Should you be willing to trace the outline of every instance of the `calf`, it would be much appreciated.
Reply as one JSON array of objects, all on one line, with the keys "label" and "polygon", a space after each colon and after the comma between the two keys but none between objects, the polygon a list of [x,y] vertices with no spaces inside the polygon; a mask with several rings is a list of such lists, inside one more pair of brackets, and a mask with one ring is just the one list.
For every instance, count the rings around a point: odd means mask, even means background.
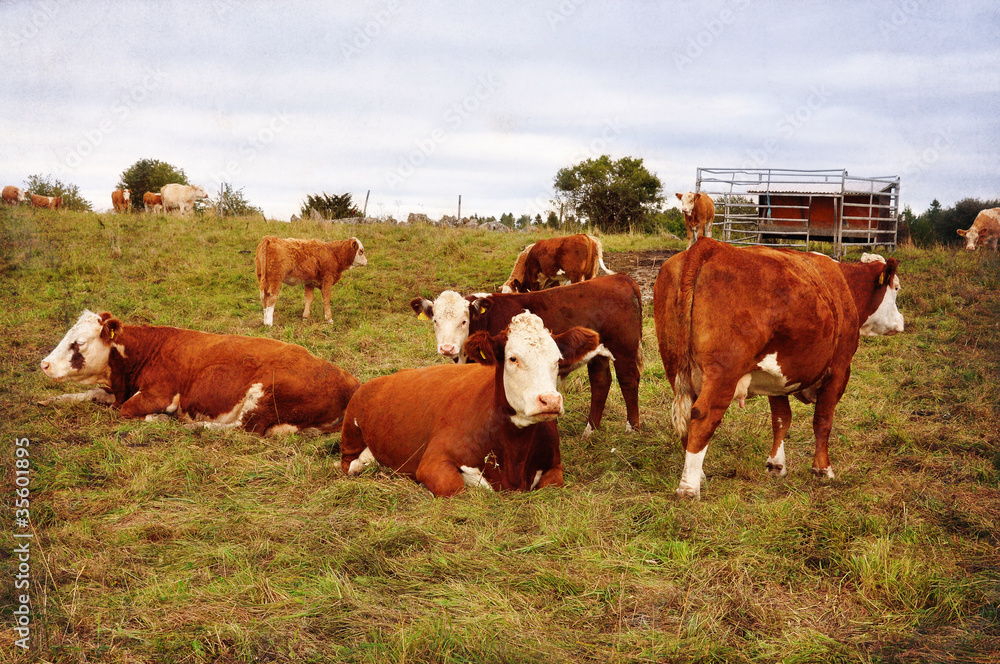
[{"label": "calf", "polygon": [[584,234],[577,234],[572,236],[544,239],[527,246],[518,257],[509,278],[501,288],[502,293],[537,291],[550,287],[570,283],[576,283],[596,277],[599,268],[609,275],[616,274],[604,265],[602,244],[598,238]]},{"label": "calf", "polygon": [[147,192],[143,196],[144,211],[147,213],[163,212],[163,201],[161,193]]},{"label": "calf", "polygon": [[112,192],[112,197],[113,207],[115,212],[128,212],[130,204],[130,191],[126,189],[118,189]]},{"label": "calf", "polygon": [[662,264],[654,289],[654,322],[666,376],[674,391],[672,419],[687,455],[677,495],[699,498],[703,463],[709,441],[731,402],[757,395],[768,395],[772,419],[773,443],[766,467],[773,476],[786,474],[784,439],[791,417],[788,395],[816,405],[813,422],[815,441],[813,470],[817,475],[833,477],[827,449],[834,411],[848,383],[851,362],[861,336],[888,335],[903,331],[903,318],[895,304],[899,284],[896,260],[866,255],[861,264],[843,264],[823,255],[760,247],[739,249],[706,238]]},{"label": "calf", "polygon": [[354,476],[374,460],[421,483],[436,496],[452,496],[467,487],[521,491],[564,484],[556,418],[564,412],[562,396],[556,389],[559,366],[580,362],[600,347],[597,333],[579,327],[552,336],[537,316],[526,313],[514,317],[505,330],[494,336],[482,331],[468,338],[468,351],[481,359],[481,365],[443,365],[403,371],[371,380],[360,388],[347,406],[341,440],[342,470]]},{"label": "calf", "polygon": [[683,194],[676,193],[677,198],[681,201],[681,207],[684,217],[686,229],[687,247],[691,246],[694,241],[703,236],[711,238],[712,234],[711,230],[715,212],[714,202],[710,196],[704,193],[688,192]]},{"label": "calf", "polygon": [[55,210],[62,206],[63,202],[62,197],[52,197],[37,195],[32,193],[30,196],[31,203],[34,208],[42,208]]},{"label": "calf", "polygon": [[8,185],[3,188],[2,193],[2,200],[9,205],[16,205],[26,200],[25,192],[20,188]]},{"label": "calf", "polygon": [[971,226],[968,230],[958,229],[956,233],[966,239],[965,248],[969,251],[973,251],[979,246],[990,246],[996,251],[998,247],[998,239],[1000,239],[1000,208],[993,208],[980,211]]},{"label": "calf", "polygon": [[59,396],[43,402],[92,400],[112,404],[124,417],[154,419],[157,414],[168,414],[202,426],[216,428],[239,427],[264,436],[308,429],[331,434],[339,429],[345,407],[360,383],[350,374],[295,345],[269,339],[207,333],[170,327],[125,325],[109,313],[84,312],[55,349],[40,364],[45,375],[57,381],[69,381],[102,386],[85,393]]},{"label": "calf", "polygon": [[[609,360],[614,359],[615,370],[627,410],[627,431],[639,428],[638,388],[642,365],[642,305],[638,284],[627,275],[617,274],[558,288],[531,293],[473,295],[464,298],[454,291],[445,291],[433,302],[421,297],[414,298],[410,304],[419,317],[433,320],[439,354],[464,363],[468,357],[461,350],[470,334],[483,330],[495,335],[504,329],[514,316],[524,311],[536,314],[553,333],[560,333],[577,326],[589,328],[597,332],[606,351],[591,358],[587,364],[591,390],[591,404],[584,436],[588,436],[600,425],[612,380]],[[576,367],[567,366],[562,369],[564,375]]]},{"label": "calf", "polygon": [[273,326],[273,310],[283,283],[290,285],[304,284],[305,307],[302,315],[303,321],[309,318],[315,287],[320,286],[324,307],[324,320],[328,323],[333,322],[330,301],[332,286],[339,281],[343,272],[357,266],[365,266],[367,261],[362,243],[354,236],[348,240],[328,242],[289,238],[285,239],[266,235],[257,246],[255,265],[264,315],[264,325]]}]

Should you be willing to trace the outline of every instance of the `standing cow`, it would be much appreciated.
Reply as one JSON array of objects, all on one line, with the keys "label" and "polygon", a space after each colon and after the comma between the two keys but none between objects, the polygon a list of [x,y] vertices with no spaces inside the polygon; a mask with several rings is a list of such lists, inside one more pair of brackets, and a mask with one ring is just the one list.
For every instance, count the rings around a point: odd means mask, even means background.
[{"label": "standing cow", "polygon": [[115,212],[128,212],[130,205],[130,191],[127,189],[118,189],[112,192],[112,197],[113,207]]},{"label": "standing cow", "polygon": [[730,403],[758,395],[768,395],[772,418],[773,444],[767,463],[768,472],[778,476],[786,474],[784,439],[792,418],[788,395],[816,405],[813,422],[815,441],[813,472],[820,476],[834,477],[827,450],[835,407],[844,393],[850,374],[850,366],[861,336],[888,335],[903,331],[903,318],[895,305],[899,283],[896,260],[865,255],[859,264],[844,264],[820,254],[759,247],[738,249],[705,237],[662,265],[654,288],[654,322],[665,373],[674,391],[672,420],[687,454],[677,496],[698,498],[708,444]]},{"label": "standing cow", "polygon": [[295,345],[269,339],[207,333],[170,327],[125,325],[109,313],[98,314],[85,310],[57,347],[40,364],[45,375],[54,380],[102,386],[80,394],[63,395],[43,402],[66,401],[97,401],[114,405],[124,417],[153,419],[160,414],[172,415],[190,423],[213,428],[241,427],[250,432],[266,435],[316,429],[324,434],[338,431],[345,407],[360,384],[351,374]]},{"label": "standing cow", "polygon": [[62,206],[63,202],[62,197],[53,197],[37,195],[32,193],[30,196],[31,203],[34,208],[39,208],[57,210]]},{"label": "standing cow", "polygon": [[556,386],[560,366],[581,362],[600,347],[597,333],[578,327],[552,336],[537,316],[526,313],[515,316],[501,333],[493,335],[481,331],[468,339],[468,350],[482,360],[475,365],[443,365],[408,370],[373,379],[360,388],[347,406],[341,440],[342,470],[348,474],[357,474],[374,461],[419,481],[436,496],[452,496],[467,487],[522,491],[564,484],[556,418],[564,412],[563,399]]},{"label": "standing cow", "polygon": [[25,191],[17,187],[7,185],[2,189],[2,200],[9,205],[16,205],[25,201],[26,197]]},{"label": "standing cow", "polygon": [[160,191],[164,208],[164,212],[168,213],[176,209],[180,215],[186,215],[192,213],[194,208],[194,204],[196,200],[208,198],[208,195],[202,187],[198,186],[175,184],[167,184],[162,187]]},{"label": "standing cow", "polygon": [[144,211],[147,213],[163,212],[163,201],[161,193],[145,192],[143,196],[143,201]]},{"label": "standing cow", "polygon": [[572,236],[560,237],[540,240],[528,246],[519,254],[508,280],[501,287],[501,293],[523,292],[536,291],[555,286],[576,283],[596,277],[600,268],[608,275],[616,274],[607,268],[603,262],[603,249],[600,240],[594,236],[583,234],[577,234]]},{"label": "standing cow", "polygon": [[676,193],[677,198],[681,201],[681,208],[685,221],[687,245],[688,249],[700,236],[712,238],[712,227],[715,211],[714,203],[711,197],[705,193],[687,192],[683,194]]},{"label": "standing cow", "polygon": [[303,284],[305,303],[302,319],[308,320],[316,286],[320,287],[324,308],[324,320],[328,323],[333,322],[330,302],[332,286],[339,281],[343,272],[357,266],[363,266],[368,263],[362,243],[355,237],[342,241],[322,242],[324,241],[265,236],[257,246],[255,265],[264,315],[264,325],[272,326],[274,307],[283,284],[294,285]]},{"label": "standing cow", "polygon": [[980,211],[971,226],[968,230],[958,229],[956,233],[966,240],[966,250],[973,251],[980,246],[990,246],[996,251],[998,247],[998,239],[1000,239],[1000,208],[993,208]]}]

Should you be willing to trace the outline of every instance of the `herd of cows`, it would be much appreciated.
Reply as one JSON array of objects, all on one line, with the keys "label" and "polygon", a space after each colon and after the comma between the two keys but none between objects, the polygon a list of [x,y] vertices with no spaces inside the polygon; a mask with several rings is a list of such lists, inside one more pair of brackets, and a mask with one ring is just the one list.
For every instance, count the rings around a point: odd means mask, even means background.
[{"label": "herd of cows", "polygon": [[[146,192],[143,196],[144,212],[151,213],[176,211],[180,214],[190,214],[193,210],[195,200],[209,198],[203,187],[178,184],[168,184],[160,188],[160,193]],[[3,188],[1,196],[5,204],[16,205],[30,201],[31,207],[56,210],[63,207],[63,196],[53,197],[38,195],[14,186],[7,185]],[[126,189],[118,189],[112,192],[112,207],[115,212],[127,212],[131,205],[131,192]]]},{"label": "herd of cows", "polygon": [[[213,334],[164,326],[127,325],[110,313],[85,312],[40,366],[48,378],[96,386],[87,392],[57,396],[41,403],[90,400],[113,405],[126,418],[176,417],[190,426],[241,427],[262,436],[308,430],[326,434],[341,431],[342,471],[353,476],[375,462],[415,479],[436,495],[446,497],[475,486],[498,490],[526,490],[564,484],[557,418],[565,412],[557,381],[586,364],[592,397],[584,437],[600,427],[612,380],[612,364],[626,407],[626,431],[639,430],[639,381],[643,369],[642,298],[633,278],[607,270],[599,238],[582,234],[536,241],[521,252],[501,292],[464,295],[448,289],[432,300],[417,296],[409,304],[419,319],[432,321],[438,353],[452,363],[406,370],[361,384],[353,375],[295,345],[265,338]],[[674,395],[671,418],[686,454],[677,495],[699,498],[707,446],[730,404],[757,395],[769,397],[774,441],[765,467],[772,476],[787,473],[784,438],[791,421],[790,396],[815,405],[813,473],[833,478],[827,446],[835,408],[844,393],[861,336],[894,334],[903,331],[903,317],[896,306],[898,260],[865,253],[859,263],[843,263],[821,254],[764,247],[738,248],[711,239],[711,198],[690,192],[680,197],[688,230],[688,247],[662,264],[653,291],[654,322],[659,354]],[[305,286],[304,320],[309,318],[315,287],[321,288],[325,321],[331,322],[330,292],[345,271],[368,263],[363,244],[356,238],[331,242],[265,236],[258,245],[255,262],[265,326],[273,325],[274,306],[283,284]],[[983,211],[964,235],[970,247],[998,243],[1000,208]],[[166,185],[154,204],[184,214],[205,191],[184,185]],[[116,207],[128,205],[129,192],[118,190],[112,198]]]}]

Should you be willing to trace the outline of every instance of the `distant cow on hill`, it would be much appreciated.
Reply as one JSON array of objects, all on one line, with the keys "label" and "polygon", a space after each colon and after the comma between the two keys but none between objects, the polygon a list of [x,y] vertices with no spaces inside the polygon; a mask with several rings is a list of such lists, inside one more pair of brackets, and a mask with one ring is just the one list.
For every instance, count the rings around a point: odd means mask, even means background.
[{"label": "distant cow on hill", "polygon": [[319,240],[289,238],[285,239],[266,235],[257,246],[255,265],[264,315],[264,325],[272,326],[274,307],[283,283],[289,285],[304,285],[305,307],[301,318],[308,320],[316,286],[320,288],[324,306],[324,320],[328,323],[333,322],[330,302],[332,286],[339,281],[343,272],[357,266],[368,264],[363,245],[355,236],[348,240],[326,242]]},{"label": "distant cow on hill", "polygon": [[822,254],[758,247],[740,249],[703,237],[688,250],[677,254],[662,265],[654,288],[654,323],[664,370],[674,392],[672,421],[687,454],[677,494],[681,497],[699,497],[707,446],[730,403],[761,394],[769,397],[774,441],[767,462],[768,473],[779,476],[787,473],[784,437],[792,421],[788,395],[816,405],[813,422],[815,441],[813,473],[833,478],[827,447],[835,408],[847,386],[852,359],[859,344],[859,336],[888,335],[903,331],[904,320],[895,303],[899,284],[896,261],[866,254],[858,264],[839,263]]},{"label": "distant cow on hill", "polygon": [[36,208],[50,209],[55,210],[60,208],[63,203],[63,197],[53,197],[30,194],[30,199],[33,207]]},{"label": "distant cow on hill", "polygon": [[179,214],[186,215],[193,212],[195,201],[200,199],[209,198],[203,187],[198,186],[175,184],[167,184],[162,187],[160,191],[165,212],[169,213],[173,210],[177,210]]},{"label": "distant cow on hill", "polygon": [[9,205],[16,205],[26,200],[25,191],[17,187],[7,185],[2,189],[2,200]]},{"label": "distant cow on hill", "polygon": [[468,351],[480,358],[480,364],[464,365],[449,364],[408,370],[370,380],[355,393],[346,410],[341,440],[342,470],[348,474],[357,474],[374,461],[417,480],[436,496],[452,496],[467,487],[520,491],[564,485],[556,418],[564,412],[562,395],[557,390],[557,376],[560,366],[582,362],[599,347],[598,334],[589,329],[575,328],[552,336],[537,316],[525,313],[515,316],[499,335],[480,331],[468,339]]},{"label": "distant cow on hill", "polygon": [[154,419],[161,414],[171,415],[193,424],[213,428],[239,427],[263,435],[309,430],[330,433],[338,431],[346,405],[360,384],[351,374],[295,345],[271,339],[206,333],[170,327],[125,325],[109,313],[98,314],[85,310],[57,347],[40,364],[45,375],[54,380],[102,386],[83,393],[58,396],[43,402],[70,401],[95,401],[111,404],[126,418]]},{"label": "distant cow on hill", "polygon": [[968,230],[958,229],[956,233],[966,239],[965,248],[969,251],[973,251],[980,246],[990,246],[996,251],[998,247],[998,239],[1000,239],[1000,208],[993,208],[980,211],[971,226]]},{"label": "distant cow on hill", "polygon": [[163,212],[163,201],[161,193],[147,192],[143,196],[143,201],[144,211],[148,213]]},{"label": "distant cow on hill", "polygon": [[115,212],[128,212],[130,205],[130,191],[126,189],[118,189],[112,192],[112,197],[113,207]]},{"label": "distant cow on hill", "polygon": [[584,234],[577,234],[572,236],[560,237],[540,240],[528,246],[519,254],[509,278],[500,289],[502,293],[538,291],[549,287],[578,282],[596,277],[600,268],[608,275],[615,274],[604,265],[602,244],[598,238]]},{"label": "distant cow on hill", "polygon": [[703,236],[712,238],[712,227],[715,211],[714,203],[711,197],[703,193],[687,192],[683,194],[676,193],[677,198],[681,201],[681,209],[684,216],[686,231],[687,247],[691,246],[694,241]]}]

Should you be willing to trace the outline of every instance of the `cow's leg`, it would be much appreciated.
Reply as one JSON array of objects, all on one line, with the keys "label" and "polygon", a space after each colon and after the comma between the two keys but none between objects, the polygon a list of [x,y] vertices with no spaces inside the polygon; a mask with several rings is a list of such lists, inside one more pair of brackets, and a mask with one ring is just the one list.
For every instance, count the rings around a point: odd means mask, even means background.
[{"label": "cow's leg", "polygon": [[342,461],[341,462],[342,472],[348,475],[357,475],[370,465],[377,462],[367,445],[362,432],[355,419],[343,427],[341,442]]},{"label": "cow's leg", "polygon": [[273,326],[273,319],[274,309],[282,284],[280,280],[275,284],[269,284],[265,279],[262,284],[260,293],[263,311],[263,324],[269,326]]},{"label": "cow's leg", "polygon": [[587,425],[583,433],[584,438],[590,436],[596,428],[600,426],[612,380],[609,357],[597,355],[587,364],[591,393],[591,405]]},{"label": "cow's leg", "polygon": [[693,243],[693,226],[690,222],[686,222],[685,227],[686,225],[686,237],[687,243],[686,248],[690,248]]},{"label": "cow's leg", "polygon": [[308,284],[305,284],[304,289],[304,310],[302,316],[302,320],[307,320],[310,315],[311,306],[314,298],[314,287]]},{"label": "cow's leg", "polygon": [[726,380],[722,372],[710,367],[704,369],[702,390],[692,406],[685,451],[685,463],[677,493],[678,498],[700,498],[700,485],[704,475],[703,464],[709,443],[735,393],[737,380]]},{"label": "cow's leg", "polygon": [[38,406],[46,406],[58,402],[73,402],[90,401],[105,404],[112,404],[115,400],[115,395],[101,388],[94,388],[85,392],[59,395],[37,402]]},{"label": "cow's leg", "polygon": [[766,463],[767,472],[773,476],[780,477],[785,475],[787,471],[786,458],[784,446],[784,439],[791,422],[791,410],[787,396],[770,396],[769,401],[771,413],[773,436],[773,442],[771,451]]},{"label": "cow's leg", "polygon": [[544,472],[539,471],[535,474],[541,474],[530,487],[533,489],[541,489],[549,486],[564,487],[563,472],[563,468],[560,466],[555,468],[550,468]]},{"label": "cow's leg", "polygon": [[329,279],[323,281],[321,285],[321,292],[324,308],[324,321],[328,323],[332,323],[331,301],[332,287],[339,279]]},{"label": "cow's leg", "polygon": [[712,239],[712,221],[707,221],[704,226],[704,236]]},{"label": "cow's leg", "polygon": [[164,413],[171,415],[175,414],[179,407],[180,394],[171,395],[167,392],[139,391],[121,405],[121,415],[126,418],[135,418],[144,416],[151,421],[154,415]]},{"label": "cow's leg", "polygon": [[637,358],[626,359],[616,354],[615,371],[621,392],[626,405],[627,415],[626,431],[639,430],[639,387],[640,373]]},{"label": "cow's leg", "polygon": [[828,451],[828,442],[836,406],[842,396],[848,381],[850,370],[849,365],[844,372],[834,369],[833,373],[821,389],[817,390],[817,399],[815,407],[813,422],[813,428],[815,439],[815,449],[812,470],[815,476],[833,479],[835,476],[831,466]]},{"label": "cow's leg", "polygon": [[416,480],[422,484],[436,496],[452,496],[462,491],[466,485],[463,475],[454,462],[445,458],[430,458],[424,456],[417,468],[415,474]]}]

